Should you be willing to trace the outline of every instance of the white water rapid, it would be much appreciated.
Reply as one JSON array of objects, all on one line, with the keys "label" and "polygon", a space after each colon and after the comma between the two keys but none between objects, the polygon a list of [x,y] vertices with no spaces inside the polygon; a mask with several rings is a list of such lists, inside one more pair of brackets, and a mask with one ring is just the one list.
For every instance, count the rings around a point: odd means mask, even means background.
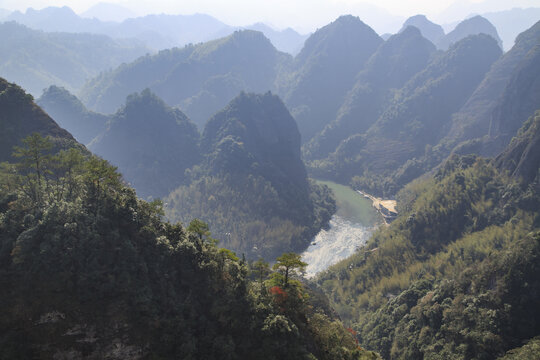
[{"label": "white water rapid", "polygon": [[306,271],[306,277],[311,278],[317,273],[325,270],[332,265],[352,255],[357,249],[365,244],[375,227],[369,228],[357,223],[352,222],[343,218],[338,215],[334,215],[330,222],[330,228],[327,230],[321,230],[316,236],[309,247],[302,254],[302,260],[308,264]]},{"label": "white water rapid", "polygon": [[318,181],[319,184],[323,184],[329,186],[333,191],[336,199],[337,211],[330,221],[328,230],[321,230],[312,241],[310,246],[302,253],[302,260],[308,264],[306,271],[306,277],[310,278],[334,264],[350,256],[359,248],[365,244],[373,232],[381,222],[381,218],[371,204],[371,201],[367,199],[349,187],[326,181]]}]

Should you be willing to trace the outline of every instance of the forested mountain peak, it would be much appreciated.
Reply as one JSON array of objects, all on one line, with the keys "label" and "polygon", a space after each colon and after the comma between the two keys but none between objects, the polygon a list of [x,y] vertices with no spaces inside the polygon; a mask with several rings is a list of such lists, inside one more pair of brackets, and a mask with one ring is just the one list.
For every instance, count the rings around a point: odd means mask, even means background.
[{"label": "forested mountain peak", "polygon": [[190,59],[194,61],[203,60],[209,61],[213,59],[216,60],[224,56],[231,56],[230,52],[234,51],[251,52],[262,52],[261,56],[274,56],[277,51],[268,38],[266,38],[262,32],[253,30],[237,30],[232,34],[223,38],[207,42],[196,47],[190,57]]},{"label": "forested mountain peak", "polygon": [[107,129],[90,143],[89,148],[97,154],[107,159],[113,164],[119,167],[126,179],[131,182],[141,197],[162,197],[184,182],[184,171],[197,163],[200,157],[198,148],[199,134],[195,125],[180,110],[171,108],[149,90],[145,89],[140,94],[136,93],[127,97],[125,106],[110,118]]},{"label": "forested mountain peak", "polygon": [[[249,156],[253,156],[252,161],[257,163],[257,171],[263,172],[267,178],[277,180],[271,182],[275,185],[284,185],[283,181],[291,181],[299,186],[306,186],[306,173],[300,157],[300,135],[294,120],[279,97],[270,93],[261,95],[241,93],[238,97],[232,100],[226,108],[218,113],[207,122],[203,134],[201,147],[204,152],[221,156],[212,160],[214,169],[226,169],[226,171],[243,171],[236,166],[231,166],[230,161],[239,161],[237,157],[225,159],[221,153],[228,142],[232,141],[243,149]],[[256,169],[244,168],[250,172]]]},{"label": "forested mountain peak", "polygon": [[273,89],[280,63],[291,59],[289,55],[278,52],[262,33],[250,30],[241,30],[223,38],[200,44],[162,51],[155,55],[143,57],[133,63],[122,66],[89,82],[83,90],[82,97],[87,106],[97,111],[112,112],[118,108],[129,93],[149,88],[158,95],[170,106],[179,106],[201,129],[209,117],[222,108],[241,91],[251,91],[264,92]]},{"label": "forested mountain peak", "polygon": [[404,23],[400,31],[401,32],[408,28],[406,27],[413,26],[418,28],[424,37],[429,40],[435,45],[445,34],[443,28],[439,25],[432,22],[424,15],[416,15],[407,19]]},{"label": "forested mountain peak", "polygon": [[[378,80],[392,88],[399,88],[404,85],[407,80],[420,71],[428,64],[431,56],[435,51],[435,47],[426,37],[422,35],[421,30],[414,26],[408,26],[399,33],[390,37],[386,42],[381,45],[368,61],[365,68],[357,77],[372,82]],[[385,77],[382,81],[377,79],[381,76]]]},{"label": "forested mountain peak", "polygon": [[268,92],[264,94],[242,93],[232,100],[224,109],[213,116],[206,124],[201,141],[201,151],[204,157],[201,163],[190,170],[191,183],[174,190],[166,199],[168,205],[167,214],[171,219],[188,222],[195,217],[208,222],[216,235],[228,247],[251,258],[261,257],[269,259],[284,251],[300,251],[308,245],[312,238],[329,220],[336,208],[328,189],[308,181],[306,171],[300,156],[300,136],[296,123],[279,97]]},{"label": "forested mountain peak", "polygon": [[434,59],[427,68],[412,79],[404,88],[405,92],[413,90],[421,83],[434,76],[445,76],[445,72],[461,72],[464,78],[469,77],[478,81],[482,80],[486,70],[486,63],[490,65],[502,55],[502,50],[497,44],[494,38],[485,34],[480,34],[476,35],[470,35],[459,41],[451,45],[449,49]]},{"label": "forested mountain peak", "polygon": [[[344,46],[351,46],[351,50],[355,49],[359,46],[364,46],[366,54],[374,44],[377,45],[382,41],[374,30],[363,22],[357,17],[350,15],[343,15],[331,23],[319,29],[307,39],[301,52],[297,55],[296,60],[299,63],[307,62],[309,57],[317,55],[340,56],[340,53],[335,54],[332,52],[345,50]],[[353,53],[352,56],[357,55]]]},{"label": "forested mountain peak", "polygon": [[38,133],[44,136],[50,136],[54,142],[62,147],[75,143],[74,139],[68,132],[63,129],[40,108],[33,102],[33,97],[16,84],[10,83],[4,79],[0,78],[0,162],[12,159],[11,155],[15,146],[21,145],[21,139],[25,138],[33,133]]}]

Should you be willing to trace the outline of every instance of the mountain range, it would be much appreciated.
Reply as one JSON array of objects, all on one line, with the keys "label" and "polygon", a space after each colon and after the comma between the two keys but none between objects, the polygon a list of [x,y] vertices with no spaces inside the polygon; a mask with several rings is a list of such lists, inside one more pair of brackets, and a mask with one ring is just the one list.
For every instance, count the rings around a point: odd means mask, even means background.
[{"label": "mountain range", "polygon": [[[0,358],[324,359],[487,359],[538,358],[540,270],[540,21],[520,33],[511,49],[503,53],[499,31],[484,17],[467,18],[447,34],[423,15],[408,19],[399,33],[383,38],[356,16],[345,15],[312,33],[296,57],[279,51],[261,31],[242,30],[208,41],[148,54],[101,73],[84,84],[81,92],[49,83],[37,101],[19,85],[0,79],[0,287]],[[373,230],[367,244],[357,247],[353,255],[307,281],[301,276],[306,266],[300,255],[322,229],[331,229],[338,215],[332,191],[309,177],[345,184],[361,192],[397,201],[393,222]],[[1,24],[47,40],[44,46],[27,46],[61,58],[63,67],[78,55],[52,41],[71,35],[90,58],[92,39],[115,41],[103,36],[43,32],[11,22]],[[51,72],[55,61],[33,53],[28,69]],[[173,18],[154,18],[165,26]],[[17,39],[11,41],[11,52],[17,52]]]},{"label": "mountain range", "polygon": [[106,21],[99,20],[90,13],[79,16],[68,6],[62,7],[47,7],[40,10],[28,9],[23,13],[17,10],[5,17],[4,21],[15,21],[34,29],[53,32],[90,33],[107,35],[115,39],[131,38],[141,41],[148,47],[155,51],[213,40],[225,36],[242,29],[251,29],[263,32],[280,51],[295,53],[299,51],[308,35],[302,35],[290,28],[280,31],[263,24],[259,23],[244,27],[230,26],[206,14],[183,15],[153,14],[140,17],[130,17],[117,22],[114,17]]},{"label": "mountain range", "polygon": [[4,40],[0,46],[0,75],[22,86],[35,96],[39,96],[43,90],[53,84],[65,87],[73,91],[78,91],[86,81],[98,75],[101,71],[113,68],[124,62],[132,61],[149,51],[140,41],[113,40],[104,35],[78,34],[54,32],[50,33],[34,30],[14,22],[0,23],[0,34]]}]

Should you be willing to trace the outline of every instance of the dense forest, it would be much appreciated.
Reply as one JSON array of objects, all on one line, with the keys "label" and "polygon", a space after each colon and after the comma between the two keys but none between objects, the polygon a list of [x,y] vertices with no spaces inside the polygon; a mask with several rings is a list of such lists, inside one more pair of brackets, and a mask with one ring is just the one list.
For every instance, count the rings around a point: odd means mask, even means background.
[{"label": "dense forest", "polygon": [[540,248],[540,158],[540,111],[530,118],[507,149],[492,162],[475,156],[452,156],[431,178],[411,183],[398,193],[400,216],[390,227],[378,230],[366,248],[319,276],[318,280],[342,317],[352,322],[362,345],[380,352],[383,358],[394,359],[428,358],[433,359],[493,359],[539,334],[540,284],[538,280]]},{"label": "dense forest", "polygon": [[[11,135],[22,135],[39,124],[47,123],[52,136],[44,137],[36,132],[18,140],[8,161],[0,165],[0,282],[5,290],[0,296],[0,357],[12,359],[45,358],[141,358],[268,359],[377,359],[376,354],[362,350],[325,303],[325,299],[298,280],[299,273],[306,266],[295,253],[279,256],[271,270],[264,260],[249,264],[229,250],[217,246],[204,222],[194,219],[187,227],[163,221],[163,207],[160,201],[148,202],[138,199],[134,190],[126,186],[116,168],[72,142],[59,149],[56,139],[69,138],[18,86],[6,83],[10,93],[11,112],[2,118],[2,124],[29,113],[23,121],[29,127]],[[8,108],[3,101],[2,110]]]},{"label": "dense forest", "polygon": [[[518,9],[503,13],[526,21],[528,28],[508,43],[511,26],[501,27],[501,13],[470,16],[449,29],[420,14],[407,19],[397,33],[380,35],[358,17],[347,14],[303,37],[291,30],[276,31],[261,23],[243,28],[231,27],[207,15],[147,15],[118,23],[82,18],[66,7],[11,13],[0,26],[7,39],[0,47],[4,56],[0,64],[0,85],[0,286],[0,358],[13,359],[399,359],[540,359],[540,22]],[[330,181],[358,190],[377,207],[384,198],[398,203],[392,222],[365,227],[365,239],[352,239],[346,255],[336,256],[344,249],[330,246],[325,254],[335,264],[311,278],[303,252],[322,245],[317,234],[336,229],[337,207]]]},{"label": "dense forest", "polygon": [[242,358],[279,359],[376,359],[376,355],[359,349],[353,337],[333,315],[311,305],[309,291],[293,275],[305,265],[294,253],[278,258],[271,277],[268,264],[263,262],[250,265],[229,250],[217,247],[204,223],[194,219],[187,228],[162,221],[163,210],[159,201],[149,203],[138,199],[132,189],[122,184],[120,174],[103,159],[87,155],[74,148],[51,153],[53,142],[35,133],[23,140],[23,146],[15,148],[13,155],[19,162],[2,164],[0,175],[0,282],[5,290],[0,297],[2,307],[0,319],[0,356],[7,359],[75,357],[96,358],[180,358],[229,359]]},{"label": "dense forest", "polygon": [[201,163],[189,170],[190,183],[175,190],[166,198],[168,218],[186,223],[196,217],[209,223],[223,245],[251,258],[262,257],[266,259],[272,259],[285,250],[303,251],[314,235],[327,224],[335,210],[335,204],[328,188],[309,181],[300,154],[300,135],[294,120],[281,100],[270,93],[259,95],[241,93],[223,110],[210,119],[205,126],[200,145],[203,158]]}]

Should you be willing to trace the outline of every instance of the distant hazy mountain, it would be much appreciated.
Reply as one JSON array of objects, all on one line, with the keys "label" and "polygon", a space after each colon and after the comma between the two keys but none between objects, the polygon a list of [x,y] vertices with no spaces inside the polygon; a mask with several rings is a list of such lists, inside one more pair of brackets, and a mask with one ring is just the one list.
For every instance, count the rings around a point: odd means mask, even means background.
[{"label": "distant hazy mountain", "polygon": [[2,20],[11,14],[11,11],[9,10],[4,9],[0,9],[0,20]]},{"label": "distant hazy mountain", "polygon": [[65,6],[61,7],[48,7],[38,10],[29,7],[24,13],[17,11],[10,14],[5,20],[8,21],[14,21],[27,26],[33,29],[51,32],[74,32],[103,33],[112,27],[116,23],[104,23],[97,19],[88,19],[79,17],[71,8]]},{"label": "distant hazy mountain", "polygon": [[123,62],[131,61],[147,52],[147,48],[136,42],[126,42],[116,41],[102,35],[59,33],[47,33],[31,29],[13,22],[0,23],[0,36],[3,40],[0,44],[0,75],[23,86],[29,92],[35,95],[39,95],[46,88],[53,84],[65,87],[72,91],[78,89],[89,79],[103,71],[117,66]]},{"label": "distant hazy mountain", "polygon": [[521,9],[515,8],[511,10],[481,14],[482,16],[489,20],[497,29],[503,43],[505,51],[511,49],[518,35],[532,26],[540,19],[540,7],[534,8]]},{"label": "distant hazy mountain", "polygon": [[417,28],[410,26],[383,43],[371,57],[365,67],[358,75],[354,87],[349,91],[334,120],[330,123],[308,143],[302,148],[306,159],[318,159],[323,158],[335,151],[340,142],[354,134],[366,132],[378,118],[394,96],[393,92],[401,87],[414,75],[425,68],[435,50],[435,46],[421,34]]},{"label": "distant hazy mountain", "polygon": [[198,146],[199,134],[195,125],[178,109],[172,109],[148,90],[144,90],[141,94],[132,94],[127,98],[125,106],[110,118],[106,130],[89,144],[89,149],[116,165],[123,174],[124,178],[135,188],[140,197],[163,197],[184,182],[184,171],[191,167],[199,161],[199,153]]},{"label": "distant hazy mountain", "polygon": [[[438,56],[423,70],[406,83],[404,87],[397,93],[393,102],[382,114],[366,133],[352,136],[342,142],[335,152],[326,160],[318,165],[313,171],[321,171],[322,175],[336,177],[341,181],[348,181],[353,175],[361,175],[357,180],[359,186],[380,193],[386,192],[390,194],[424,172],[415,168],[416,164],[413,159],[431,151],[431,146],[436,145],[449,129],[451,115],[462,107],[484,77],[486,73],[501,54],[501,50],[494,39],[483,34],[468,37],[455,44],[446,52]],[[394,182],[386,183],[383,178],[395,171]],[[406,162],[406,166],[398,171]]]},{"label": "distant hazy mountain", "polygon": [[[76,32],[85,32],[103,34],[116,38],[134,38],[144,42],[148,47],[154,50],[160,50],[188,44],[195,44],[212,40],[229,35],[242,28],[228,25],[208,15],[203,14],[183,15],[152,14],[140,17],[128,16],[123,7],[113,4],[101,3],[79,16],[68,7],[48,7],[41,10],[35,10],[30,8],[24,13],[17,11],[8,16],[6,20],[14,20],[31,28],[47,31]],[[263,32],[279,50],[295,54],[300,50],[307,35],[301,35],[289,28],[282,31],[275,30],[263,24],[255,24],[246,28]],[[113,21],[122,18],[126,18],[121,23]]]},{"label": "distant hazy mountain", "polygon": [[437,16],[436,20],[441,23],[447,23],[458,20],[463,19],[472,14],[481,14],[504,11],[511,7],[516,8],[529,8],[538,6],[538,0],[484,0],[480,1],[472,0],[461,0],[453,3],[445,10]]},{"label": "distant hazy mountain", "polygon": [[309,35],[302,35],[290,28],[280,31],[275,30],[268,26],[263,23],[257,23],[250,26],[244,28],[248,29],[262,32],[272,43],[278,50],[294,55],[298,54],[302,48],[306,39],[307,39]]},{"label": "distant hazy mountain", "polygon": [[75,140],[67,131],[63,129],[40,108],[34,102],[32,96],[26,93],[22,88],[17,85],[0,78],[0,162],[13,160],[11,155],[13,151],[13,146],[21,146],[21,140],[35,132],[39,133],[43,136],[50,136],[55,143],[59,145],[75,144]]},{"label": "distant hazy mountain", "polygon": [[337,110],[344,100],[346,93],[354,86],[355,77],[369,58],[383,41],[371,28],[362,22],[359,18],[348,15],[339,18],[330,24],[318,30],[307,39],[301,52],[296,56],[291,74],[280,82],[280,93],[297,122],[304,143],[308,141],[327,124],[335,118]]},{"label": "distant hazy mountain", "polygon": [[80,100],[66,89],[55,86],[51,86],[45,90],[36,103],[44,110],[62,127],[68,131],[81,143],[87,145],[98,135],[105,131],[105,125],[109,118],[108,116],[87,110]]},{"label": "distant hazy mountain", "polygon": [[492,36],[497,42],[502,50],[503,45],[496,28],[486,19],[480,16],[474,16],[459,23],[454,30],[450,32],[446,35],[436,44],[438,48],[445,50],[449,48],[450,45],[470,35],[481,34],[481,33]]},{"label": "distant hazy mountain", "polygon": [[238,31],[227,37],[205,43],[162,51],[157,55],[143,57],[130,64],[122,66],[113,71],[103,74],[86,84],[82,92],[82,99],[88,107],[100,112],[112,113],[122,104],[123,100],[128,94],[150,88],[171,106],[180,106],[183,111],[202,128],[206,120],[223,107],[242,90],[262,92],[274,89],[274,83],[282,63],[290,60],[290,56],[283,53],[279,53],[262,33],[248,30]]},{"label": "distant hazy mountain", "polygon": [[131,10],[125,7],[118,4],[101,2],[94,5],[84,12],[80,14],[81,17],[86,18],[96,18],[102,21],[107,21],[120,22],[125,20],[131,18],[137,17],[137,14]]},{"label": "distant hazy mountain", "polygon": [[300,135],[295,122],[280,99],[270,93],[259,95],[241,93],[224,109],[211,118],[205,126],[201,142],[201,150],[205,156],[202,163],[191,170],[192,182],[189,186],[182,186],[171,193],[165,200],[168,204],[167,214],[170,219],[186,223],[195,218],[208,222],[214,235],[221,240],[220,244],[250,258],[263,257],[269,259],[285,251],[299,251],[305,248],[316,233],[328,222],[335,207],[328,190],[309,182],[300,155]]},{"label": "distant hazy mountain", "polygon": [[404,31],[408,26],[413,26],[419,29],[422,35],[429,40],[434,44],[437,44],[440,39],[445,35],[443,28],[439,25],[434,23],[427,19],[426,15],[417,15],[407,19],[404,24],[400,32]]}]

